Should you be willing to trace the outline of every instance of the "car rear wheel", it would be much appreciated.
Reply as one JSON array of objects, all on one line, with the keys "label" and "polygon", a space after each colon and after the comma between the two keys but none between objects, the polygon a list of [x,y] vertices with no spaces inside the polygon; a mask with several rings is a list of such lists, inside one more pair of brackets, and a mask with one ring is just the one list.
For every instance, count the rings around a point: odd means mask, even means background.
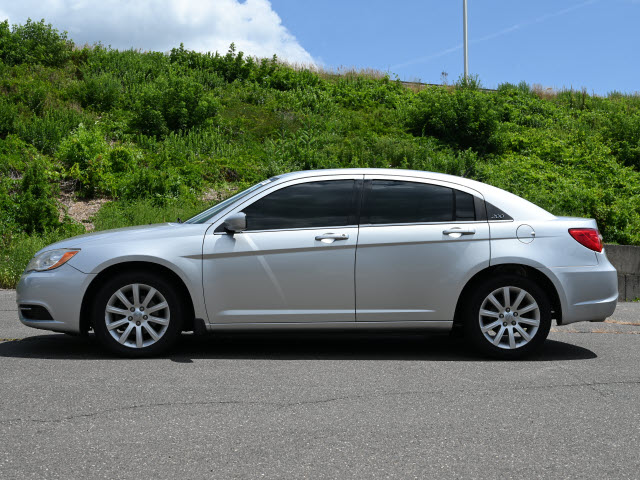
[{"label": "car rear wheel", "polygon": [[147,273],[140,272],[122,274],[108,280],[97,293],[93,311],[93,323],[95,334],[100,343],[110,350],[123,356],[140,357],[154,355],[164,352],[174,343],[181,331],[183,312],[183,302],[175,292],[175,287],[160,277]]},{"label": "car rear wheel", "polygon": [[465,328],[467,337],[474,347],[482,353],[496,358],[509,359],[521,358],[540,349],[548,335],[551,325],[551,306],[546,293],[534,282],[527,278],[514,275],[501,275],[482,283],[471,295],[467,310]]}]

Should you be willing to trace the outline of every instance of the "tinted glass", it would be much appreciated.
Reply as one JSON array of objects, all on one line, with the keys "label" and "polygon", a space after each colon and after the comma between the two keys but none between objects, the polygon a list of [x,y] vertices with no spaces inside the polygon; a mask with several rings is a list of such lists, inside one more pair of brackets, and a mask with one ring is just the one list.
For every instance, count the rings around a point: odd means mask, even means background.
[{"label": "tinted glass", "polygon": [[440,186],[411,182],[379,180],[374,180],[367,195],[366,205],[362,223],[380,224],[416,223],[437,222],[470,221],[475,220],[475,209],[473,196],[464,192]]},{"label": "tinted glass", "polygon": [[455,214],[456,221],[472,221],[476,219],[475,214],[475,209],[474,200],[473,196],[467,193],[458,190],[454,190],[455,194],[455,204],[456,216]]},{"label": "tinted glass", "polygon": [[283,188],[272,193],[257,201],[243,210],[247,217],[247,230],[285,229],[342,226],[351,224],[355,221],[349,216],[352,215],[354,195],[354,180],[333,180],[304,183]]},{"label": "tinted glass", "polygon": [[444,222],[453,220],[454,202],[453,190],[449,188],[433,185],[419,183],[387,180],[374,180],[367,196],[365,214],[369,223],[374,224],[416,223],[423,222]]}]

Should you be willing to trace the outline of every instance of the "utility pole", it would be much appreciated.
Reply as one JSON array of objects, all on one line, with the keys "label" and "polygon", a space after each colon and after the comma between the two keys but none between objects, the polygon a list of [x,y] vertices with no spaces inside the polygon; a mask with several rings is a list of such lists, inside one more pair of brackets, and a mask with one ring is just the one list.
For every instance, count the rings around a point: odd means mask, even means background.
[{"label": "utility pole", "polygon": [[464,76],[465,80],[468,80],[468,47],[467,24],[467,0],[463,0],[463,38],[464,60]]}]

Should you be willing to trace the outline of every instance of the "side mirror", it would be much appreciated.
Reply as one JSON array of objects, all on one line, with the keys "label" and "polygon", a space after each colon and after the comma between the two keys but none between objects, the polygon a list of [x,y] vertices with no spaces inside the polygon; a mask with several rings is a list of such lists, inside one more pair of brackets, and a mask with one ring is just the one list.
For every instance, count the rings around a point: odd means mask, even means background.
[{"label": "side mirror", "polygon": [[247,229],[246,222],[246,214],[241,212],[240,213],[236,213],[226,218],[222,225],[225,231],[231,234],[239,233]]}]

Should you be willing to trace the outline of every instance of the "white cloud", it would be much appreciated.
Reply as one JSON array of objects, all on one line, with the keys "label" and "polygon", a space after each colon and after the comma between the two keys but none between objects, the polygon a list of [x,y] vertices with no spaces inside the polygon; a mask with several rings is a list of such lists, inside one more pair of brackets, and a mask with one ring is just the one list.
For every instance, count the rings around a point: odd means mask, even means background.
[{"label": "white cloud", "polygon": [[268,0],[147,0],[20,0],[4,6],[0,13],[12,23],[23,23],[29,18],[36,20],[44,19],[60,30],[67,30],[70,37],[78,44],[101,42],[118,49],[139,48],[144,50],[167,51],[183,42],[187,49],[225,53],[233,41],[238,50],[252,56],[270,57],[274,54],[286,61],[309,64],[316,62],[285,27]]}]

